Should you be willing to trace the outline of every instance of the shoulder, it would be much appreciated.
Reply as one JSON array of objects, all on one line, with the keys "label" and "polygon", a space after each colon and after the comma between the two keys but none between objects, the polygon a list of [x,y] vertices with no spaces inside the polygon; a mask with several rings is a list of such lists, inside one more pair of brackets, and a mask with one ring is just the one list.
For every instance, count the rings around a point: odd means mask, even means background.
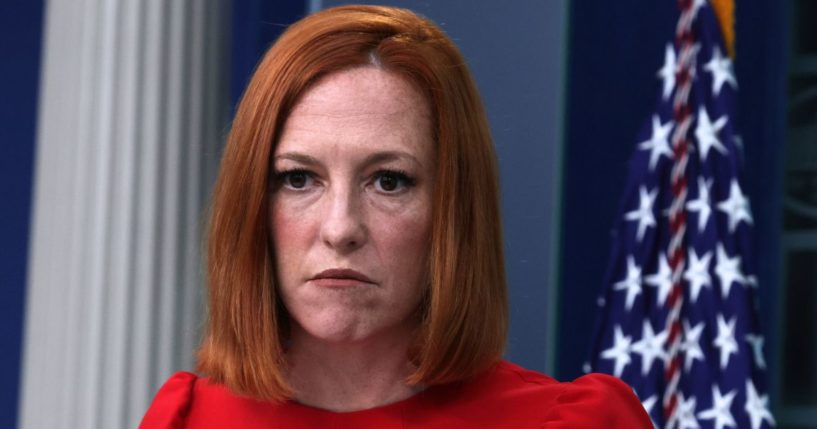
[{"label": "shoulder", "polygon": [[[572,382],[561,383],[546,375],[503,361],[483,376],[476,379],[463,388],[462,393],[468,404],[469,412],[480,414],[482,410],[502,410],[497,423],[504,427],[523,427],[551,429],[566,428],[652,428],[651,423],[641,404],[630,388],[617,378],[602,374],[592,374],[581,377]],[[490,411],[480,417],[481,420],[491,420]]]},{"label": "shoulder", "polygon": [[562,383],[563,389],[545,420],[544,428],[559,428],[563,427],[588,428],[652,428],[653,426],[646,412],[632,389],[618,378],[605,374],[593,373],[581,377],[569,383]]},{"label": "shoulder", "polygon": [[159,429],[184,428],[192,401],[194,386],[199,378],[195,374],[187,372],[177,372],[168,379],[160,388],[140,424],[139,429]]},{"label": "shoulder", "polygon": [[272,423],[279,423],[291,417],[293,407],[287,403],[265,402],[238,395],[222,384],[215,383],[206,377],[200,377],[190,372],[178,372],[171,376],[160,388],[143,418],[138,429],[174,429],[191,428],[204,429],[234,427],[238,424],[243,428],[258,428],[267,427]]}]

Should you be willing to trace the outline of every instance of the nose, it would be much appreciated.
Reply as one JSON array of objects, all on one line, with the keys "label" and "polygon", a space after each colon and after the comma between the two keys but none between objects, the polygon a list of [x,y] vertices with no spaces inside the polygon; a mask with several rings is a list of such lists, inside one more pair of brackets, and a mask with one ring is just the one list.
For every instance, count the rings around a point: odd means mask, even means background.
[{"label": "nose", "polygon": [[352,252],[364,245],[368,236],[361,205],[360,196],[348,187],[332,189],[326,204],[320,232],[320,238],[324,244],[338,252],[344,254]]}]

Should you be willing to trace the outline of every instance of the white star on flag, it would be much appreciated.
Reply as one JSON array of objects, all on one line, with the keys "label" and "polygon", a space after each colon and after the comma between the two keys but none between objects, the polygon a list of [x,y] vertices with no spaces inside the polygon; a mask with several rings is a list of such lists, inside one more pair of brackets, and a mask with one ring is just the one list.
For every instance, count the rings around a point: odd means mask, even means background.
[{"label": "white star on flag", "polygon": [[746,340],[752,347],[755,364],[761,369],[765,369],[766,365],[762,350],[764,342],[764,337],[761,335],[747,334],[745,337]]},{"label": "white star on flag", "polygon": [[639,148],[643,150],[650,150],[650,160],[649,167],[652,172],[659,159],[663,155],[669,158],[673,156],[668,139],[674,123],[671,120],[664,124],[661,124],[659,116],[655,114],[652,119],[652,134],[650,139],[639,144]]},{"label": "white star on flag", "polygon": [[750,380],[746,380],[746,386],[747,396],[744,408],[748,414],[751,422],[752,429],[760,429],[763,421],[768,421],[771,426],[774,426],[776,423],[768,408],[769,395],[759,395],[754,385]]},{"label": "white star on flag", "polygon": [[725,125],[728,119],[725,115],[717,119],[713,125],[705,108],[702,105],[699,109],[695,135],[698,141],[700,160],[702,162],[706,161],[710,149],[714,148],[722,154],[726,155],[728,152],[719,139],[718,134]]},{"label": "white star on flag", "polygon": [[715,420],[714,424],[716,429],[722,429],[726,426],[731,427],[736,427],[736,423],[730,411],[731,405],[737,392],[735,389],[726,395],[722,395],[718,386],[714,384],[712,388],[713,396],[713,403],[712,408],[702,411],[698,414],[698,418],[702,420]]},{"label": "white star on flag", "polygon": [[645,283],[652,287],[658,288],[657,295],[657,301],[662,308],[672,287],[672,281],[671,276],[672,272],[667,260],[666,255],[662,253],[659,257],[659,266],[658,271],[654,274],[645,276]]},{"label": "white star on flag", "polygon": [[736,322],[736,317],[734,317],[727,322],[722,314],[718,314],[717,318],[718,330],[717,338],[713,342],[714,346],[720,349],[720,366],[721,370],[726,369],[731,354],[738,354],[738,345],[734,335]]},{"label": "white star on flag", "polygon": [[632,308],[636,296],[640,294],[642,289],[641,282],[641,268],[637,266],[632,255],[629,255],[627,261],[627,274],[625,278],[614,285],[614,290],[626,290],[626,307],[628,311]]},{"label": "white star on flag", "polygon": [[757,277],[754,275],[747,275],[745,278],[745,284],[753,288],[757,288],[758,286]]},{"label": "white star on flag", "polygon": [[705,361],[705,357],[699,343],[704,326],[704,322],[700,322],[692,328],[690,328],[688,320],[683,320],[683,330],[684,334],[683,341],[680,347],[682,352],[684,353],[685,367],[686,371],[689,372],[695,360]]},{"label": "white star on flag", "polygon": [[719,278],[724,299],[728,297],[733,282],[745,283],[745,279],[741,269],[741,259],[738,255],[733,258],[729,258],[722,243],[717,244],[717,261],[715,269],[715,273]]},{"label": "white star on flag", "polygon": [[642,374],[647,376],[656,358],[662,361],[666,361],[667,357],[664,347],[668,333],[664,331],[656,335],[653,330],[649,320],[644,320],[643,325],[643,331],[642,338],[638,341],[632,344],[631,350],[641,355],[642,369]]},{"label": "white star on flag", "polygon": [[715,96],[719,95],[719,93],[724,83],[728,83],[737,89],[737,82],[732,71],[732,60],[728,57],[723,57],[718,46],[714,47],[711,59],[704,66],[704,70],[712,74],[712,81],[713,85],[712,90]]},{"label": "white star on flag", "polygon": [[637,238],[641,242],[647,227],[655,227],[656,221],[653,212],[653,205],[657,196],[658,189],[656,189],[649,191],[642,185],[639,189],[639,208],[625,214],[625,219],[629,221],[638,221]]},{"label": "white star on flag", "polygon": [[698,198],[687,202],[686,207],[689,212],[698,212],[698,231],[702,233],[705,229],[711,212],[710,197],[710,192],[713,181],[712,179],[706,180],[702,177],[698,177]]},{"label": "white star on flag", "polygon": [[665,49],[665,57],[663,66],[658,72],[657,76],[662,79],[663,85],[663,99],[667,99],[671,93],[674,87],[676,82],[675,78],[677,66],[676,59],[676,55],[673,47],[671,43],[667,43]]},{"label": "white star on flag", "polygon": [[629,336],[624,336],[620,325],[616,325],[614,333],[614,346],[601,352],[601,357],[605,359],[610,359],[615,361],[614,374],[616,377],[620,377],[624,368],[631,362],[630,351],[630,346],[633,339]]},{"label": "white star on flag", "polygon": [[718,203],[717,208],[728,216],[730,233],[735,231],[736,227],[741,221],[745,221],[749,224],[753,223],[749,202],[748,198],[743,194],[737,181],[733,179],[730,183],[730,189],[728,198]]},{"label": "white star on flag", "polygon": [[693,304],[696,302],[702,287],[711,287],[711,278],[709,272],[709,268],[712,256],[712,252],[706,252],[700,259],[694,249],[690,248],[689,253],[689,265],[684,274],[684,279],[688,281],[690,286],[690,297]]},{"label": "white star on flag", "polygon": [[657,427],[656,423],[652,420],[651,414],[654,407],[657,401],[657,395],[652,395],[644,401],[643,400],[642,405],[646,412],[650,418],[653,428],[657,428]]},{"label": "white star on flag", "polygon": [[[696,399],[693,395],[688,399],[684,398],[683,394],[680,394],[678,405],[677,413],[678,429],[700,429],[700,426],[695,416],[696,403]],[[666,426],[671,427],[671,424]]]}]

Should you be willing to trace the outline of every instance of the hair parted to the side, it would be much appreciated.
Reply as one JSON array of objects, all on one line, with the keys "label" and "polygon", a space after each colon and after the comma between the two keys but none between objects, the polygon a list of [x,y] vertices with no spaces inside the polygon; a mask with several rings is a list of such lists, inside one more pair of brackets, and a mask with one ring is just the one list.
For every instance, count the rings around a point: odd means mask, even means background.
[{"label": "hair parted to the side", "polygon": [[212,201],[207,252],[209,303],[206,331],[198,355],[198,370],[213,381],[225,384],[236,393],[264,400],[281,400],[292,396],[286,377],[284,342],[288,335],[288,317],[277,294],[268,218],[268,190],[272,153],[290,110],[310,84],[331,72],[370,64],[401,75],[426,94],[430,102],[434,122],[437,166],[433,199],[428,291],[419,338],[406,340],[418,345],[411,358],[417,369],[406,382],[431,385],[463,380],[486,370],[500,358],[505,346],[508,315],[500,220],[498,174],[494,150],[484,110],[472,78],[458,49],[437,26],[405,9],[372,6],[345,6],[320,11],[292,25],[266,53],[245,91],[230,131]]}]

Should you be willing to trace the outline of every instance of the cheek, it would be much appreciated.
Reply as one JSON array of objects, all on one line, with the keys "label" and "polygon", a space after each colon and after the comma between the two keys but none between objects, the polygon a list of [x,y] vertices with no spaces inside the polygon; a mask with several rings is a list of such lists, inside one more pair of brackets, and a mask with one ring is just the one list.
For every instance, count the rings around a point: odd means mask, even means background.
[{"label": "cheek", "polygon": [[385,265],[389,266],[393,274],[400,276],[406,280],[421,281],[427,267],[426,261],[429,253],[431,225],[430,213],[425,211],[418,213],[409,213],[398,216],[388,216],[381,222],[373,222],[371,232],[373,237],[378,237],[377,243],[381,250]]},{"label": "cheek", "polygon": [[271,237],[276,263],[276,270],[282,281],[285,281],[288,273],[288,268],[295,268],[294,263],[302,259],[304,253],[314,231],[313,227],[306,217],[297,215],[297,211],[293,210],[282,203],[272,203],[269,215],[269,224]]}]

